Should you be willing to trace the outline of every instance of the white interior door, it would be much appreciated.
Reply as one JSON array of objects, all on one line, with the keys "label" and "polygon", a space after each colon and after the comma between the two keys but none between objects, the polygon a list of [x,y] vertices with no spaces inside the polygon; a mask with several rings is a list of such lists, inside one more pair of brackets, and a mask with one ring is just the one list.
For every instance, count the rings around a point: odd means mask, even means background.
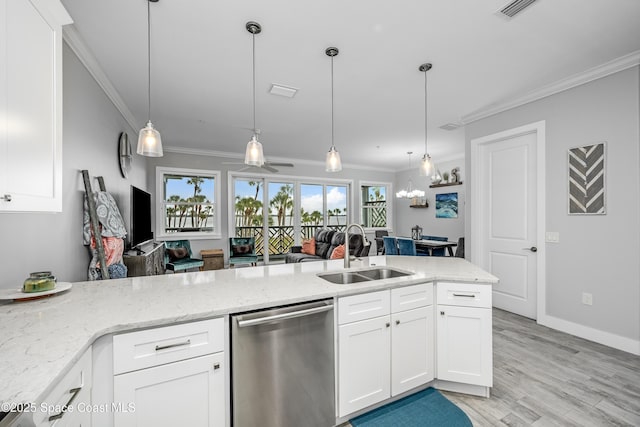
[{"label": "white interior door", "polygon": [[472,260],[499,278],[500,282],[493,287],[493,306],[530,318],[537,319],[538,305],[539,257],[543,256],[543,241],[539,241],[539,229],[544,226],[543,213],[538,207],[544,187],[544,180],[539,180],[539,163],[540,127],[527,126],[472,141],[472,150],[475,154],[475,194],[474,215],[477,219],[472,234],[475,238]]}]

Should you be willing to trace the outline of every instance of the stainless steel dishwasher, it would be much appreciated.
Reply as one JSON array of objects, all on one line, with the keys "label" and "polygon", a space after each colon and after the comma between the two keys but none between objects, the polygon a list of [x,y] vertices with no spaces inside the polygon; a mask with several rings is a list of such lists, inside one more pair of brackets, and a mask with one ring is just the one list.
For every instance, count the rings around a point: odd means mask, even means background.
[{"label": "stainless steel dishwasher", "polygon": [[329,427],[335,425],[334,348],[334,324],[332,300],[325,300],[233,315],[231,317],[232,421],[234,427]]}]

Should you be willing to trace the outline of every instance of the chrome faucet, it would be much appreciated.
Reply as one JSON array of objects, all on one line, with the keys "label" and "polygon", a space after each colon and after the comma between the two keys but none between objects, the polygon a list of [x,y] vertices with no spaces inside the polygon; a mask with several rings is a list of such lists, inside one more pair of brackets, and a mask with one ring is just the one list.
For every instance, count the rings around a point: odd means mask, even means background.
[{"label": "chrome faucet", "polygon": [[350,267],[350,258],[349,239],[348,232],[350,228],[354,226],[360,229],[361,233],[363,237],[363,244],[365,247],[369,245],[369,242],[367,241],[364,228],[360,224],[354,223],[347,225],[345,231],[345,246],[344,265],[345,269]]}]

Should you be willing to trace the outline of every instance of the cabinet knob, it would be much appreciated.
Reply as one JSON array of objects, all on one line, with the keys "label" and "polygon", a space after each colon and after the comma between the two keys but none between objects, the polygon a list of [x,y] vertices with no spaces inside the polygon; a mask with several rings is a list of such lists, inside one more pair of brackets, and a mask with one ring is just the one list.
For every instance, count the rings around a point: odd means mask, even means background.
[{"label": "cabinet knob", "polygon": [[398,325],[400,324],[400,320],[396,320],[395,324],[396,322],[396,325]]},{"label": "cabinet knob", "polygon": [[10,194],[7,194],[3,195],[2,199],[7,202],[10,202],[12,200],[12,196]]},{"label": "cabinet knob", "polygon": [[442,310],[440,313],[441,316],[444,316],[445,314],[444,310],[443,312]]},{"label": "cabinet knob", "polygon": [[389,326],[390,328],[390,324],[388,321],[386,324],[387,329]]},{"label": "cabinet knob", "polygon": [[213,369],[216,370],[220,369],[220,363],[216,363],[213,365]]}]

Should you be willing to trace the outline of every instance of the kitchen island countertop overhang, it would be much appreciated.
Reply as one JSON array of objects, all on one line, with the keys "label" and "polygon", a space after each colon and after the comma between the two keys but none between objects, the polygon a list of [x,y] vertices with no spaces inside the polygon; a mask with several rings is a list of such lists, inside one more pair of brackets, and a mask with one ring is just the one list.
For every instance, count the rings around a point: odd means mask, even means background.
[{"label": "kitchen island countertop overhang", "polygon": [[432,281],[454,281],[494,285],[499,279],[461,258],[435,257],[374,256],[353,262],[351,270],[381,266],[387,266],[414,273],[404,277],[347,284],[333,284],[322,279],[316,274],[337,271],[345,271],[341,260],[288,264],[100,281],[74,283],[72,290],[54,297],[34,301],[0,304],[0,352],[3,362],[0,371],[0,404],[7,405],[35,402],[55,384],[97,338],[108,334],[218,317],[234,313],[321,299],[345,296]]}]

